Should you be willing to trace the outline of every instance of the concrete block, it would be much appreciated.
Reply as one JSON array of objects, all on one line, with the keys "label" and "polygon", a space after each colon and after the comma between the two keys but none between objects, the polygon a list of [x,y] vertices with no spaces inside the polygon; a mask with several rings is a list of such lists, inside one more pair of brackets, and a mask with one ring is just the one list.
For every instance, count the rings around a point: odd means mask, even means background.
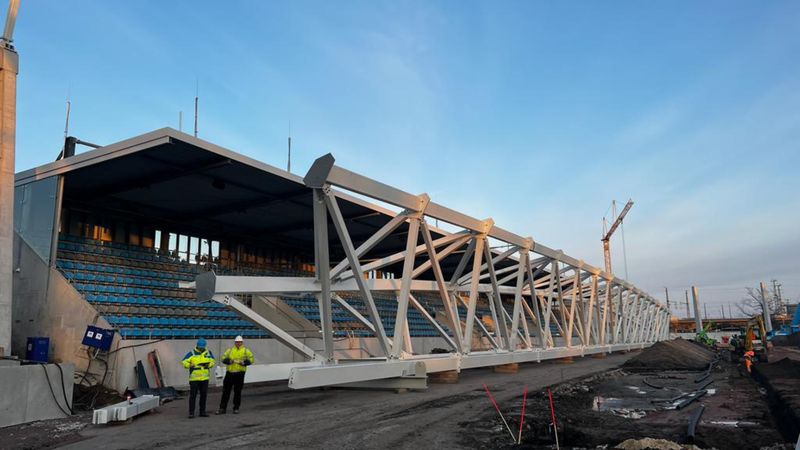
[{"label": "concrete block", "polygon": [[[3,401],[0,405],[0,427],[47,419],[62,418],[66,416],[59,406],[68,411],[70,405],[66,404],[64,397],[64,391],[69,402],[72,401],[74,370],[74,363],[61,364],[61,373],[53,363],[44,366],[37,364],[33,365],[10,367],[0,367],[0,397]],[[49,386],[45,371],[50,379]]]},{"label": "concrete block", "polygon": [[459,380],[459,373],[456,371],[446,371],[442,372],[428,373],[428,383],[437,384],[457,384]]},{"label": "concrete block", "polygon": [[28,388],[27,367],[4,367],[0,368],[0,403],[0,427],[2,427],[24,423],[27,406]]},{"label": "concrete block", "polygon": [[[74,364],[69,364],[61,364],[61,373],[55,364],[23,366],[28,369],[29,384],[28,389],[28,399],[26,415],[26,422],[48,419],[67,417],[59,406],[68,412],[71,406],[74,383]],[[64,390],[66,390],[66,401],[65,397]],[[44,375],[47,370],[47,377]]]},{"label": "concrete block", "polygon": [[517,363],[510,363],[508,364],[498,365],[493,367],[494,373],[518,373],[519,367]]},{"label": "concrete block", "polygon": [[146,395],[133,399],[129,403],[127,400],[98,410],[94,410],[93,415],[93,424],[105,424],[114,421],[125,421],[137,415],[141,414],[159,406],[160,397],[151,395]]}]

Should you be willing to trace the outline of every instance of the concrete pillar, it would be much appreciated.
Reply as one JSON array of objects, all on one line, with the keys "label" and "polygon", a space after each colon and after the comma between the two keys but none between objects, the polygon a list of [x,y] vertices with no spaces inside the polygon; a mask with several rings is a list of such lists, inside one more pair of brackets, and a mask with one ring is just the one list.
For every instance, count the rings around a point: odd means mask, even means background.
[{"label": "concrete pillar", "polygon": [[13,226],[15,159],[16,84],[16,79],[18,71],[18,56],[9,43],[0,40],[0,97],[0,280],[0,347],[5,349],[6,354],[10,354],[11,342],[12,311],[13,237],[14,233]]},{"label": "concrete pillar", "polygon": [[694,310],[694,314],[696,327],[696,332],[699,333],[703,330],[702,320],[700,314],[700,305],[698,293],[696,286],[692,286],[692,294]]},{"label": "concrete pillar", "polygon": [[[768,334],[773,331],[771,320],[771,312],[769,304],[769,300],[767,296],[765,283],[761,281],[760,285],[762,297],[763,313],[765,330]],[[764,337],[761,338],[764,339]]]}]

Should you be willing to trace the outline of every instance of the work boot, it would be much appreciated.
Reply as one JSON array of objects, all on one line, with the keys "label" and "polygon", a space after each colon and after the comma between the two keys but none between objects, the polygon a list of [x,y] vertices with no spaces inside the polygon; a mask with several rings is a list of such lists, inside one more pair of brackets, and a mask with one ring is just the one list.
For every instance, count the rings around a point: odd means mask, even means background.
[{"label": "work boot", "polygon": [[238,409],[234,409],[233,412],[233,414],[239,414],[239,410]]},{"label": "work boot", "polygon": [[215,415],[222,415],[226,414],[226,410],[224,409],[218,409],[215,413]]},{"label": "work boot", "polygon": [[188,418],[191,419],[192,419],[196,416],[193,414],[189,414]]}]

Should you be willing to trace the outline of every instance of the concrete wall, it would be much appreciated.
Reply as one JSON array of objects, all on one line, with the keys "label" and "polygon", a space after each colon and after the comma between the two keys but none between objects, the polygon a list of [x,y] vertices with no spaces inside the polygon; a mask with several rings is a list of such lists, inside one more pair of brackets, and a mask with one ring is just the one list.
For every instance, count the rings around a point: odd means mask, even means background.
[{"label": "concrete wall", "polygon": [[[61,373],[55,364],[41,365],[33,365],[4,367],[0,365],[0,427],[2,427],[39,420],[62,418],[67,416],[61,408],[68,411],[72,401],[74,369],[74,364],[61,364]],[[70,405],[66,405],[64,390]]]},{"label": "concrete wall", "polygon": [[72,362],[82,372],[90,361],[85,348],[81,343],[87,325],[92,324],[102,328],[111,328],[92,305],[83,299],[70,283],[56,269],[51,269],[23,239],[15,235],[14,273],[13,284],[14,291],[12,317],[12,353],[24,359],[28,337],[50,337],[49,362]]}]

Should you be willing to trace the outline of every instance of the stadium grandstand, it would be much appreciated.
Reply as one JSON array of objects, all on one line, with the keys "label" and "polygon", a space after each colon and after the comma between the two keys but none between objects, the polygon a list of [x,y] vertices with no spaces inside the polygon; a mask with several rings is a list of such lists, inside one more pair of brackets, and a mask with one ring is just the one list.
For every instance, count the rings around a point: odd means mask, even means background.
[{"label": "stadium grandstand", "polygon": [[[296,357],[277,346],[268,333],[218,302],[198,302],[193,281],[200,274],[212,270],[216,275],[292,277],[314,275],[314,226],[312,218],[312,192],[298,176],[177,131],[166,128],[18,173],[15,182],[15,263],[13,350],[23,355],[27,336],[51,336],[53,361],[75,362],[78,371],[93,370],[111,387],[121,389],[135,384],[133,366],[144,357],[134,351],[140,343],[153,342],[166,366],[167,379],[175,385],[186,384],[177,360],[198,336],[211,340],[215,352],[236,335],[244,336],[260,361],[267,363],[295,361]],[[282,325],[291,335],[314,347],[321,340],[319,300],[309,292],[274,296],[242,295],[236,297],[259,313]],[[454,334],[443,320],[425,318],[442,318],[440,297],[432,292],[413,292],[425,311],[408,308],[408,330],[416,348],[431,349],[447,347],[439,332]],[[385,225],[398,213],[346,194],[338,192],[339,204],[354,242],[362,242]],[[372,356],[376,353],[375,334],[343,306],[334,302],[332,314],[334,336],[338,338],[337,350],[345,355]],[[112,356],[92,368],[93,354],[79,350],[87,324],[116,331]],[[388,335],[392,337],[398,301],[396,293],[375,291],[375,302]],[[401,225],[371,251],[379,258],[404,250],[408,224]],[[367,273],[370,278],[395,279],[402,275],[402,261]],[[359,292],[337,293],[362,315],[369,314]],[[475,312],[491,328],[490,307],[485,292],[481,292]],[[440,262],[443,273],[450,277],[459,263],[462,248]],[[329,252],[333,260],[346,258],[342,245],[332,238]],[[468,318],[466,304],[456,305],[461,320]],[[449,233],[432,227],[434,240]],[[510,315],[513,307],[513,296],[503,304]],[[557,320],[551,324],[553,336],[560,335]],[[496,265],[498,272],[512,263],[503,260]],[[433,280],[431,273],[418,278]]]}]

